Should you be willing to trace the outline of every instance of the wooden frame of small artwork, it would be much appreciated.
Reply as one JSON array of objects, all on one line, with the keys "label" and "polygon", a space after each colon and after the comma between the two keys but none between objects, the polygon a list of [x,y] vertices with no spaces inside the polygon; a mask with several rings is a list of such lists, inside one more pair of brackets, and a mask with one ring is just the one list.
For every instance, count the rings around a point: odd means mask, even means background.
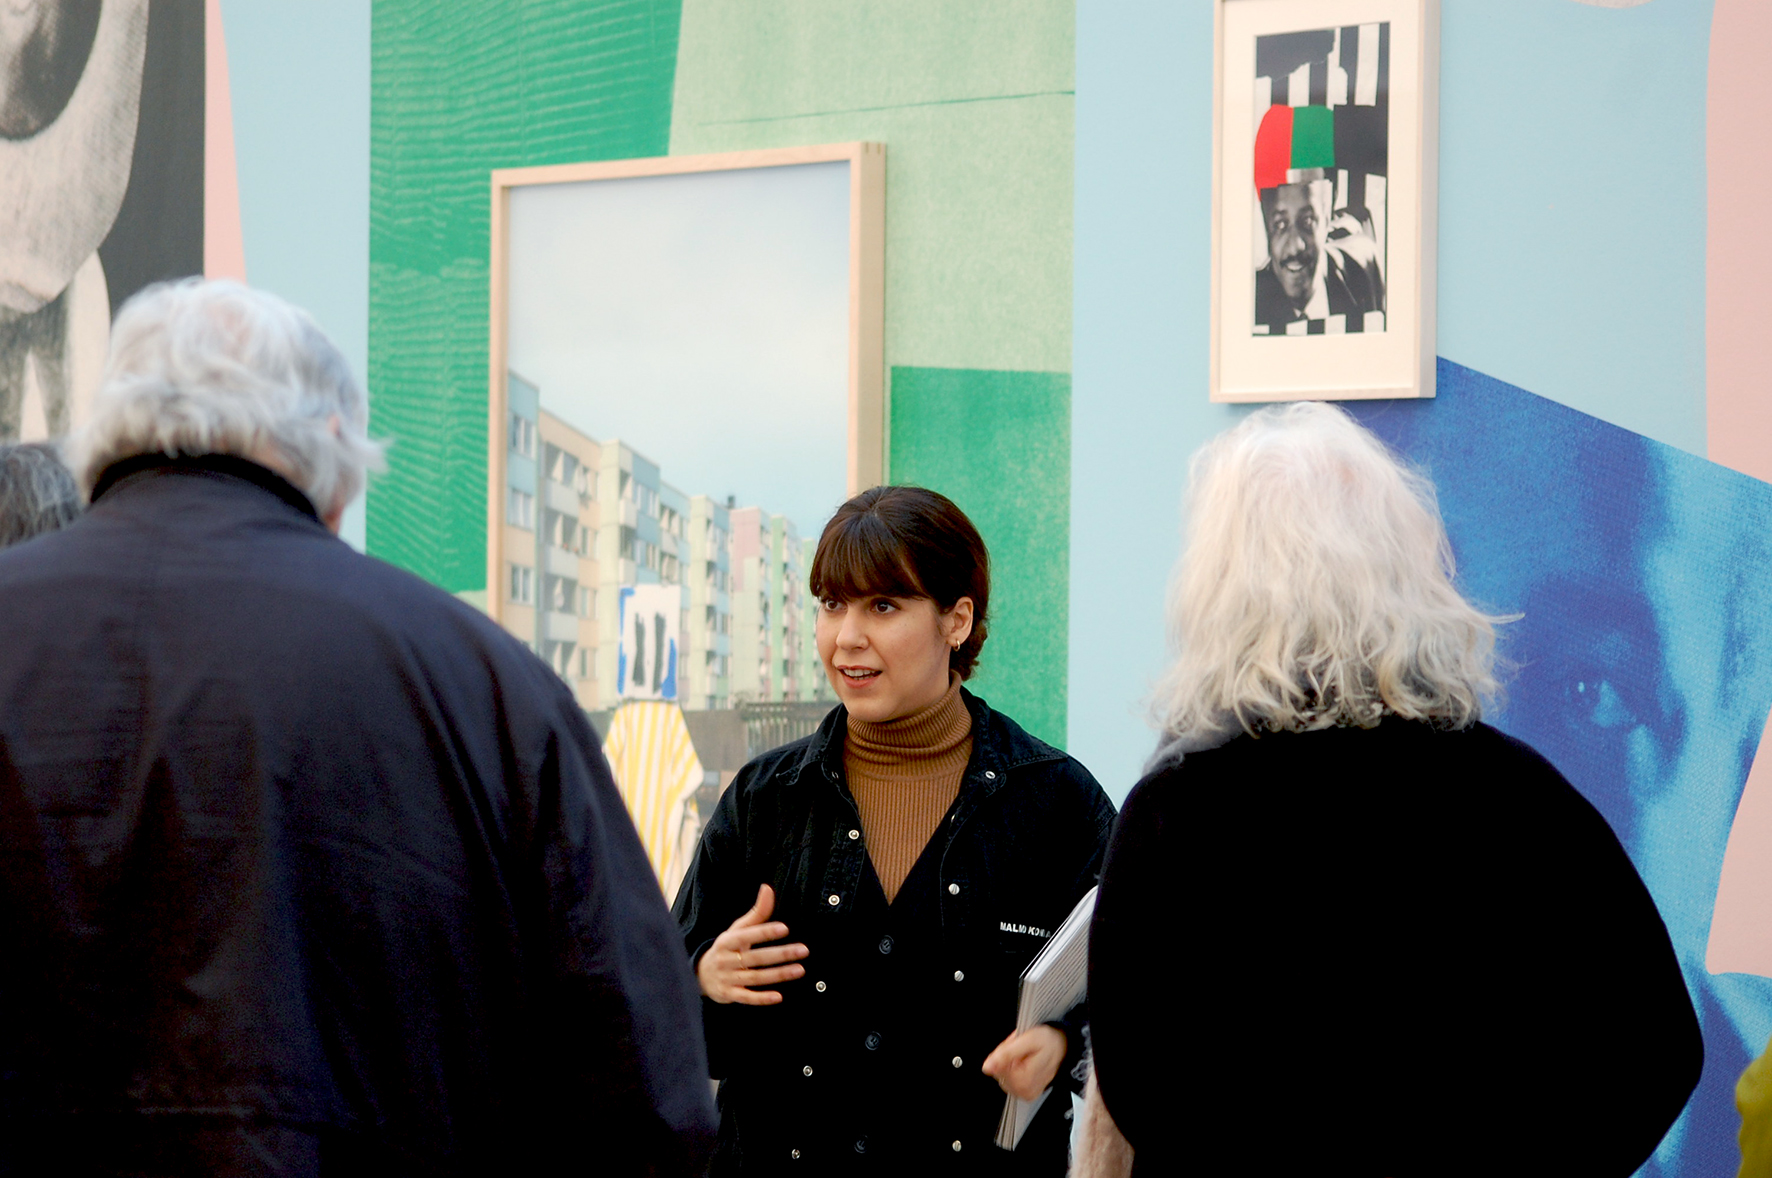
[{"label": "wooden frame of small artwork", "polygon": [[839,162],[849,163],[849,263],[847,493],[851,495],[884,481],[886,465],[886,422],[884,365],[884,275],[885,147],[878,142],[854,142],[813,146],[493,170],[491,174],[491,209],[487,544],[487,612],[498,621],[502,612],[503,529],[507,412],[510,192],[519,187]]},{"label": "wooden frame of small artwork", "polygon": [[1434,393],[1438,0],[1215,0],[1215,41],[1210,398],[1219,402],[1432,397]]}]

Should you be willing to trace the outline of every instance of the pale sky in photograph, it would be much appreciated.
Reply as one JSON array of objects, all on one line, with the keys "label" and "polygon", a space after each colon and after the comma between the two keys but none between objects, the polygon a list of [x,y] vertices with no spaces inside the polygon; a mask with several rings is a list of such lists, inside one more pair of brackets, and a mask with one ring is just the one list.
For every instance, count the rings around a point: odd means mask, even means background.
[{"label": "pale sky in photograph", "polygon": [[847,162],[786,167],[525,187],[511,193],[509,367],[539,387],[542,406],[601,442],[617,438],[660,466],[663,479],[689,495],[704,494],[789,515],[804,536],[815,536],[846,490],[849,200]]}]

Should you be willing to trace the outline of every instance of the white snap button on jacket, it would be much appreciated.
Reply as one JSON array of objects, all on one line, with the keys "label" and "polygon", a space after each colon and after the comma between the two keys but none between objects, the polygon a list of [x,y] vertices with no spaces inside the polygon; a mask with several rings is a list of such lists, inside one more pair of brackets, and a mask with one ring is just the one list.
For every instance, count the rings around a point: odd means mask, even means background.
[{"label": "white snap button on jacket", "polygon": [[796,1160],[800,1158],[801,1154],[800,1150],[796,1149],[790,1150],[791,1158]]},{"label": "white snap button on jacket", "polygon": [[955,1152],[960,1152],[962,1148],[962,1144],[960,1140],[955,1140],[952,1144],[952,1150]]},{"label": "white snap button on jacket", "polygon": [[821,993],[826,991],[827,987],[827,983],[821,980],[815,983],[815,990]]},{"label": "white snap button on jacket", "polygon": [[[987,780],[994,780],[996,776],[994,771],[987,770],[984,775]],[[960,1147],[957,1141],[955,1145],[956,1150]]]},{"label": "white snap button on jacket", "polygon": [[803,1066],[803,1076],[809,1077],[813,1075],[813,1068],[809,1065]]},{"label": "white snap button on jacket", "polygon": [[852,829],[848,833],[848,838],[852,840],[857,840],[860,836],[859,830]]},{"label": "white snap button on jacket", "polygon": [[840,896],[837,894],[831,894],[828,898],[828,904],[833,907],[840,904]]},{"label": "white snap button on jacket", "polygon": [[956,982],[960,982],[964,980],[964,975],[963,971],[955,971],[953,977]]},{"label": "white snap button on jacket", "polygon": [[962,1059],[959,1055],[952,1058],[952,1066],[959,1069],[962,1065]]},{"label": "white snap button on jacket", "polygon": [[[958,895],[960,891],[960,886],[956,883],[950,883],[948,887],[949,894]],[[836,897],[832,896],[832,902],[836,903]]]}]

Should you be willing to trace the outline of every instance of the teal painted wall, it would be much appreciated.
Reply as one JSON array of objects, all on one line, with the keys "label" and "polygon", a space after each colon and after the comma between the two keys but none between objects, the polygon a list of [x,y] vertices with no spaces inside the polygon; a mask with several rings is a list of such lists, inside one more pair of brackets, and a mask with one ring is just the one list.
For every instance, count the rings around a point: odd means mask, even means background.
[{"label": "teal painted wall", "polygon": [[373,431],[394,440],[388,471],[369,496],[368,551],[406,567],[457,593],[485,590],[490,171],[496,168],[665,154],[677,47],[677,0],[378,0],[373,5],[371,117],[369,363]]},{"label": "teal painted wall", "polygon": [[[987,641],[971,689],[1011,713],[1029,732],[1058,745],[1065,741],[1066,710],[1063,692],[1050,690],[1066,658],[1069,548],[1070,384],[1069,373],[894,367],[891,372],[894,479],[941,489],[970,515],[992,554],[992,591]],[[981,445],[993,450],[993,460],[981,461]]]}]

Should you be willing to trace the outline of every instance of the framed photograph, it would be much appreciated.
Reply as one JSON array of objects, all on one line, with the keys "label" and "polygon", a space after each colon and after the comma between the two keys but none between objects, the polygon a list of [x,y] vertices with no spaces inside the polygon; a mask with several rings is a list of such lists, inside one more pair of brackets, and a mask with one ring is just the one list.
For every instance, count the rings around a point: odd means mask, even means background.
[{"label": "framed photograph", "polygon": [[600,715],[630,703],[669,704],[694,716],[752,705],[828,707],[833,698],[811,636],[815,606],[804,586],[813,546],[827,518],[847,496],[884,478],[883,303],[884,148],[871,142],[504,170],[492,172],[487,611],[556,669],[586,711]]},{"label": "framed photograph", "polygon": [[1210,399],[1227,402],[1424,397],[1434,392],[1434,274],[1438,24],[1438,0],[1217,0]]}]

